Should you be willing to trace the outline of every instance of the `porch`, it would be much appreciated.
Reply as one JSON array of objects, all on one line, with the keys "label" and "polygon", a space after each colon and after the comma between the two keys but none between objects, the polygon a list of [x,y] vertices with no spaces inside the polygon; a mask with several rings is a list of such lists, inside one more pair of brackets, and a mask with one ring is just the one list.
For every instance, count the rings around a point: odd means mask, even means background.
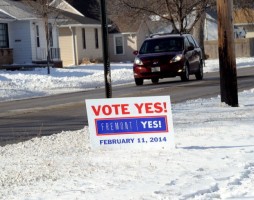
[{"label": "porch", "polygon": [[5,64],[12,64],[13,62],[13,49],[7,48],[1,48],[0,51],[0,65]]},{"label": "porch", "polygon": [[[47,60],[47,50],[46,48],[42,48],[40,47],[36,49],[36,60],[40,61],[43,60]],[[60,48],[50,48],[49,54],[50,58],[50,60],[54,61],[55,60],[60,60]]]},{"label": "porch", "polygon": [[[50,48],[49,55],[49,63],[54,67],[60,68],[63,67],[61,58],[60,57],[60,48]],[[40,65],[46,65],[47,67],[47,49],[45,48],[37,48],[36,53],[36,60],[33,60],[32,63]]]}]

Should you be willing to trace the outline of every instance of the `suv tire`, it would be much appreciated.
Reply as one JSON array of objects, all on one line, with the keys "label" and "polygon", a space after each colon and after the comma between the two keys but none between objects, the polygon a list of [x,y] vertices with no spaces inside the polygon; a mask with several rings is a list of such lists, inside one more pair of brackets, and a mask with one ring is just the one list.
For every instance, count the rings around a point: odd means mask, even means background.
[{"label": "suv tire", "polygon": [[202,61],[200,61],[199,66],[199,71],[195,74],[196,80],[202,80],[203,78],[203,65]]},{"label": "suv tire", "polygon": [[141,78],[135,78],[135,84],[138,86],[143,85],[144,80]]},{"label": "suv tire", "polygon": [[184,69],[185,67],[185,69],[183,73],[181,75],[181,81],[189,81],[189,69],[187,64],[186,63]]},{"label": "suv tire", "polygon": [[151,80],[153,84],[157,84],[159,82],[159,78],[152,78]]}]

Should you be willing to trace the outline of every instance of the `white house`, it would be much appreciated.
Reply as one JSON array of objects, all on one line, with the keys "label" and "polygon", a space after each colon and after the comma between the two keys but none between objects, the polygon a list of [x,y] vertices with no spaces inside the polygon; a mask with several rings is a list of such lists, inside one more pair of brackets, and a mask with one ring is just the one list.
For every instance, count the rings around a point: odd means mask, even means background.
[{"label": "white house", "polygon": [[[43,19],[39,15],[34,12],[33,8],[19,1],[5,0],[1,0],[0,5],[0,48],[4,49],[8,49],[12,50],[13,54],[13,64],[27,64],[45,62],[47,58],[47,46],[46,37]],[[51,59],[54,61],[59,62],[60,58],[59,49],[58,34],[58,30],[54,18],[50,18],[49,21],[50,51]]]}]

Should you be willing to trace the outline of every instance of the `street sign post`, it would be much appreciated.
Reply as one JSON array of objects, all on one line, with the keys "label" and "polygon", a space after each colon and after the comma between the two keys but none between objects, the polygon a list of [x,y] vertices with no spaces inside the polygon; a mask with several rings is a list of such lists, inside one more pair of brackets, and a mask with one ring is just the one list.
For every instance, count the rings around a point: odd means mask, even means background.
[{"label": "street sign post", "polygon": [[238,98],[237,77],[236,67],[235,46],[233,28],[233,19],[232,15],[233,11],[233,0],[217,0],[218,24],[218,41],[219,55],[220,71],[221,101],[233,107],[238,107]]},{"label": "street sign post", "polygon": [[106,10],[106,5],[105,0],[100,0],[101,14],[102,35],[103,51],[104,70],[105,89],[106,97],[107,98],[111,98],[112,96],[112,91],[111,78],[110,63],[108,45],[108,28]]}]

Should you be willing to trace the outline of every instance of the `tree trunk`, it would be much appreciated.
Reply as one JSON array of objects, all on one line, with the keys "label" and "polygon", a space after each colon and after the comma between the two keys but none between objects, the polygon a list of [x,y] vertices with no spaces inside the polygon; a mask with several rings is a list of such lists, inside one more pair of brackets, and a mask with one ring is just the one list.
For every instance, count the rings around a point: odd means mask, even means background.
[{"label": "tree trunk", "polygon": [[49,27],[48,20],[48,16],[44,17],[45,30],[46,38],[46,47],[47,51],[46,52],[47,66],[48,74],[50,74],[50,60],[51,60],[50,56],[50,52],[49,37]]},{"label": "tree trunk", "polygon": [[203,55],[203,59],[205,59],[205,55],[204,42],[204,30],[205,22],[206,14],[204,11],[201,15],[200,19],[199,19],[194,28],[193,33],[194,38],[196,39],[202,50]]}]

